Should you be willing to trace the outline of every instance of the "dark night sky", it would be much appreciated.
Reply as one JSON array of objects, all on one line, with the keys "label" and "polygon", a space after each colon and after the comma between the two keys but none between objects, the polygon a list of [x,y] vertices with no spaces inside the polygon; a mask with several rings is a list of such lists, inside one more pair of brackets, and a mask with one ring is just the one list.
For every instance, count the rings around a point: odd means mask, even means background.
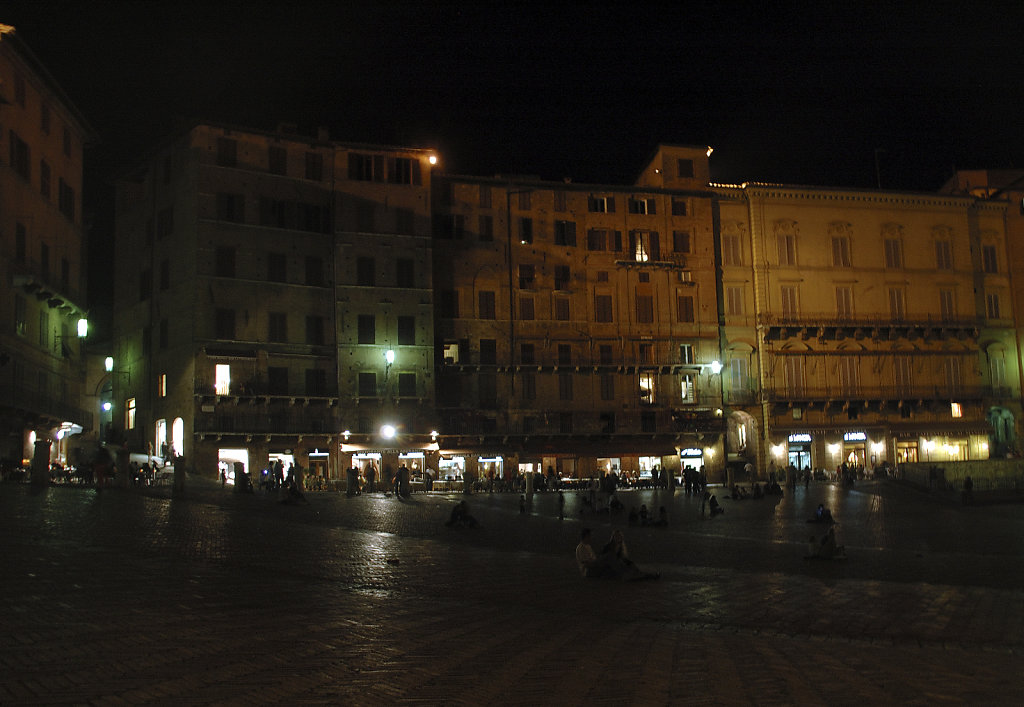
[{"label": "dark night sky", "polygon": [[521,173],[585,182],[629,183],[658,142],[713,145],[712,179],[725,182],[756,181],[875,187],[877,148],[883,188],[934,190],[957,168],[1024,167],[1024,134],[1018,112],[1024,101],[1024,54],[1020,40],[1024,3],[911,2],[780,3],[583,3],[292,2],[286,3],[26,2],[6,0],[0,7],[0,22],[14,25],[95,127],[101,140],[87,155],[86,211],[95,215],[94,243],[109,229],[109,180],[183,120],[209,119],[268,129],[285,120],[307,131],[326,124],[335,139],[439,148],[447,171],[468,174]]}]

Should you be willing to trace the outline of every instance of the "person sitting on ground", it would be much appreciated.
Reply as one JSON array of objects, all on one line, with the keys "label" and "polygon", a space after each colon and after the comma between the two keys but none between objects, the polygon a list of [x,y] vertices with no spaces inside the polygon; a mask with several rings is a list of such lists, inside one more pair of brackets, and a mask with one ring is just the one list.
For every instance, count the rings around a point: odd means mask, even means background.
[{"label": "person sitting on ground", "polygon": [[758,483],[753,486],[753,498],[758,499],[763,498],[764,494],[761,484]]},{"label": "person sitting on ground", "polygon": [[655,520],[651,520],[649,524],[655,527],[664,527],[668,525],[668,515],[665,506],[659,506],[658,518]]},{"label": "person sitting on ground", "polygon": [[717,500],[716,496],[712,494],[709,499],[709,505],[711,516],[724,513],[724,508],[722,508]]},{"label": "person sitting on ground", "polygon": [[829,524],[833,524],[835,521],[829,508],[824,508],[823,504],[819,504],[814,517],[808,520],[808,522],[816,522]]},{"label": "person sitting on ground", "polygon": [[661,574],[642,572],[630,558],[621,530],[615,529],[612,533],[609,541],[602,550],[602,557],[607,558],[607,562],[619,578],[629,581],[645,579],[658,579]]},{"label": "person sitting on ground", "polygon": [[639,514],[640,524],[644,526],[648,524],[648,510],[645,504],[642,504],[640,508]]},{"label": "person sitting on ground", "polygon": [[825,559],[844,559],[846,555],[844,546],[836,545],[835,526],[831,525],[823,537],[818,551],[817,556]]},{"label": "person sitting on ground", "polygon": [[308,504],[308,500],[304,496],[293,478],[291,476],[285,484],[284,497],[280,499],[280,503],[299,504]]},{"label": "person sitting on ground", "polygon": [[478,528],[479,524],[477,520],[469,514],[468,505],[465,501],[459,501],[452,509],[449,521],[445,525],[449,527],[464,526],[474,528]]},{"label": "person sitting on ground", "polygon": [[589,578],[612,577],[616,575],[609,566],[605,557],[598,557],[592,546],[592,532],[590,528],[582,528],[580,536],[580,541],[576,548],[575,555],[578,567],[582,576]]},{"label": "person sitting on ground", "polygon": [[635,526],[639,524],[640,515],[636,507],[637,506],[632,506],[628,516],[628,524],[631,526]]}]

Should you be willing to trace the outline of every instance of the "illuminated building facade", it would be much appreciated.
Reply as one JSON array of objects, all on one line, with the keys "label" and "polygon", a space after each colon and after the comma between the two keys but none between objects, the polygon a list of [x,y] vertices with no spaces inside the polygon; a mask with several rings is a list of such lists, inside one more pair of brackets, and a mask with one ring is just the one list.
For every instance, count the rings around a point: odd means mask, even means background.
[{"label": "illuminated building facade", "polygon": [[445,449],[465,461],[469,478],[511,478],[519,472],[554,472],[565,478],[589,478],[614,469],[644,477],[663,469],[677,474],[682,464],[699,468],[715,457],[721,425],[721,386],[713,365],[719,351],[712,193],[707,190],[708,147],[661,146],[634,186],[586,185],[518,177],[437,177],[434,191],[436,320],[438,344],[438,411]]},{"label": "illuminated building facade", "polygon": [[[373,463],[378,468],[422,465],[432,443],[433,339],[429,197],[432,155],[426,151],[336,143],[322,131],[316,138],[301,137],[288,129],[268,133],[201,124],[159,148],[150,160],[120,181],[117,189],[115,327],[115,423],[121,425],[127,448],[163,457],[184,456],[187,466],[207,475],[244,469],[255,475],[278,459],[327,480],[344,478],[346,468]],[[396,439],[380,439],[385,424],[396,429]]]},{"label": "illuminated building facade", "polygon": [[0,25],[0,303],[0,449],[0,460],[15,467],[32,459],[76,463],[77,446],[70,435],[93,428],[93,414],[83,409],[84,364],[79,321],[85,319],[85,243],[81,201],[84,145],[93,138],[91,129],[50,74],[10,26]]},{"label": "illuminated building facade", "polygon": [[992,416],[1007,420],[1012,428],[1020,415],[1020,374],[1014,325],[1004,201],[949,195],[751,184],[720,191],[725,333],[726,401],[730,415],[746,421],[763,466],[833,469],[846,462],[872,469],[883,462],[983,459],[1000,450],[989,449]]}]

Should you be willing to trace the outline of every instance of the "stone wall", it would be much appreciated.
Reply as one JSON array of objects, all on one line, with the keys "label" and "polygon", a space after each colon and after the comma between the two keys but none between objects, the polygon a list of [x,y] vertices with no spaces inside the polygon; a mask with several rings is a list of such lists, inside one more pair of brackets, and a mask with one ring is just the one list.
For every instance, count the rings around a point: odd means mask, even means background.
[{"label": "stone wall", "polygon": [[946,490],[962,490],[965,476],[970,475],[973,481],[975,490],[981,491],[999,489],[1024,489],[1024,459],[1013,458],[970,461],[906,463],[899,465],[897,477],[902,480],[920,487],[937,491]]}]

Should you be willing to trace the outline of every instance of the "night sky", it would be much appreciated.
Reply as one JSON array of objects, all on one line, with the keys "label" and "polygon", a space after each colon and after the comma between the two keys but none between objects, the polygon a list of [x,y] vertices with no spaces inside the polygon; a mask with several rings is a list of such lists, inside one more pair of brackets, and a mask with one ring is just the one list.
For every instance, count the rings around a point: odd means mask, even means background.
[{"label": "night sky", "polygon": [[282,3],[26,2],[0,4],[0,22],[13,25],[89,119],[101,139],[87,154],[86,214],[93,214],[92,241],[100,247],[110,229],[110,182],[164,135],[197,118],[267,129],[287,121],[310,133],[325,124],[334,139],[438,148],[447,172],[482,175],[513,173],[584,182],[630,183],[658,142],[712,145],[712,180],[724,182],[767,181],[820,185],[935,190],[958,168],[1024,168],[1024,132],[1019,112],[1024,96],[1023,3],[786,3],[432,3],[294,2]]}]

